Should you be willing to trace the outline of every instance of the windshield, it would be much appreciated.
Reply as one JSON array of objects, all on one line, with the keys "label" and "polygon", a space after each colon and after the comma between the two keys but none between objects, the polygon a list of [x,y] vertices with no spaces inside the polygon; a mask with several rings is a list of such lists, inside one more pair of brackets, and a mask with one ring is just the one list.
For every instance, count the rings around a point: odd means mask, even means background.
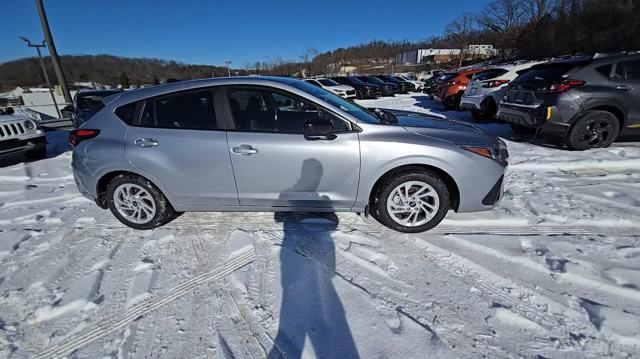
[{"label": "windshield", "polygon": [[359,79],[355,77],[351,76],[348,76],[350,77],[346,77],[353,83],[359,85],[364,85],[365,83]]},{"label": "windshield", "polygon": [[495,68],[497,69],[491,69],[479,72],[473,75],[472,79],[474,80],[481,81],[492,79],[500,76],[504,74],[509,71],[503,69],[499,69]]},{"label": "windshield", "polygon": [[552,65],[544,65],[530,68],[532,69],[526,72],[515,79],[513,83],[542,82],[552,82],[561,81],[564,75],[575,66],[572,64],[554,64]]},{"label": "windshield", "polygon": [[301,81],[296,81],[291,84],[292,86],[308,93],[336,107],[337,107],[362,121],[368,123],[380,123],[379,119],[365,108],[344,99],[324,89],[316,87],[305,82]]},{"label": "windshield", "polygon": [[339,86],[340,84],[330,79],[318,79],[317,81],[321,83],[322,85],[327,86]]},{"label": "windshield", "polygon": [[384,84],[384,81],[383,81],[378,78],[374,76],[371,76],[366,78],[371,82],[375,84]]},{"label": "windshield", "polygon": [[102,101],[104,98],[120,92],[121,91],[116,90],[111,91],[105,91],[85,93],[79,93],[77,99],[77,105],[78,109],[85,111],[96,110],[101,109],[104,105]]}]

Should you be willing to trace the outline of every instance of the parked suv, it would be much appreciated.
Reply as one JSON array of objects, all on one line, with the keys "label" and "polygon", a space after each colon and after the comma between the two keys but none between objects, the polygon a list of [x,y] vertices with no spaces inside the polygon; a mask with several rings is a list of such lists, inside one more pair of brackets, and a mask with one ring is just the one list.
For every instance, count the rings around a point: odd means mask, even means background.
[{"label": "parked suv", "polygon": [[334,80],[327,78],[316,78],[312,79],[303,80],[315,86],[323,88],[341,97],[348,99],[352,99],[356,98],[356,93],[355,89],[351,86],[346,85],[342,85]]},{"label": "parked suv", "polygon": [[578,150],[609,146],[620,134],[640,127],[640,54],[629,55],[600,56],[572,58],[534,66],[510,83],[498,112],[499,119],[513,124],[516,130],[523,128],[538,129],[540,134],[564,143],[571,149]]},{"label": "parked suv", "polygon": [[490,120],[494,119],[500,102],[504,96],[504,93],[509,82],[517,77],[518,73],[542,62],[522,62],[524,63],[506,64],[500,65],[477,73],[473,76],[462,97],[460,105],[461,109],[470,111],[474,119],[478,121]]},{"label": "parked suv", "polygon": [[337,82],[341,84],[353,87],[356,91],[356,98],[361,99],[378,98],[382,96],[382,91],[379,85],[365,83],[359,79],[353,76],[341,76],[337,77],[333,77],[332,79]]},{"label": "parked suv", "polygon": [[390,82],[395,84],[399,86],[399,93],[403,94],[407,94],[410,90],[411,91],[415,90],[415,86],[409,82],[404,80],[400,80],[392,76],[384,75],[376,75],[376,77],[386,82]]},{"label": "parked suv", "polygon": [[393,96],[399,92],[400,86],[392,82],[387,82],[380,79],[374,76],[358,76],[357,78],[365,83],[374,84],[380,86],[383,96]]},{"label": "parked suv", "polygon": [[125,92],[107,102],[104,108],[78,129],[71,132],[70,143],[75,146],[72,158],[73,173],[79,191],[103,208],[109,208],[122,223],[137,229],[151,229],[175,218],[177,212],[192,211],[308,211],[324,212],[347,211],[368,213],[390,228],[405,232],[425,231],[437,225],[450,209],[461,212],[490,210],[501,199],[507,149],[501,140],[469,124],[418,113],[377,109],[369,110],[303,81],[288,78],[266,77],[231,77],[180,82]]},{"label": "parked suv", "polygon": [[70,117],[75,127],[77,128],[85,122],[102,108],[103,104],[102,100],[106,97],[122,92],[120,89],[112,89],[108,90],[84,90],[77,92],[73,99],[73,103],[62,109],[64,117]]},{"label": "parked suv", "polygon": [[458,72],[446,73],[438,80],[438,86],[434,93],[434,97],[443,104],[447,108],[449,109],[460,110],[460,104],[464,91],[465,91],[470,80],[474,74],[481,71],[481,69],[474,69],[470,70],[466,70]]},{"label": "parked suv", "polygon": [[13,108],[9,108],[0,112],[0,156],[16,152],[23,152],[28,158],[42,158],[46,156],[46,145],[45,134],[43,130],[39,128],[39,124],[34,120],[25,116],[15,114]]}]

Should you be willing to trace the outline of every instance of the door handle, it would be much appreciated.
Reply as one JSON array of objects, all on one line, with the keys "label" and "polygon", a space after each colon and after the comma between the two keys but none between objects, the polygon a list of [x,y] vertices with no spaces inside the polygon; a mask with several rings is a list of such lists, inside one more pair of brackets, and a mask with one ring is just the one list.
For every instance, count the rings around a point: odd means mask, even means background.
[{"label": "door handle", "polygon": [[148,138],[143,138],[145,139],[138,139],[134,141],[135,145],[142,148],[158,146],[159,144],[158,142],[152,139]]},{"label": "door handle", "polygon": [[616,87],[617,90],[628,91],[632,90],[632,87],[631,87],[627,85],[620,85]]},{"label": "door handle", "polygon": [[245,156],[249,156],[258,153],[258,150],[249,145],[241,145],[237,147],[233,147],[232,150],[233,153]]}]

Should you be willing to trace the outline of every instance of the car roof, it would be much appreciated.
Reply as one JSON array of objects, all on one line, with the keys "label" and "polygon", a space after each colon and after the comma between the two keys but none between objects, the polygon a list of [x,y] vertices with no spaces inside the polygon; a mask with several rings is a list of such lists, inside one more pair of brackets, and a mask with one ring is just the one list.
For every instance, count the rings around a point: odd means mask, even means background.
[{"label": "car roof", "polygon": [[80,95],[96,95],[108,93],[114,94],[116,93],[123,92],[123,90],[119,89],[106,89],[102,90],[90,89],[88,90],[79,90],[78,93]]},{"label": "car roof", "polygon": [[161,95],[175,92],[214,86],[227,85],[275,85],[282,84],[289,85],[301,80],[292,78],[271,76],[238,76],[236,77],[230,77],[210,78],[175,82],[144,88],[125,91],[110,97],[108,102],[114,102],[117,104],[126,103]]}]

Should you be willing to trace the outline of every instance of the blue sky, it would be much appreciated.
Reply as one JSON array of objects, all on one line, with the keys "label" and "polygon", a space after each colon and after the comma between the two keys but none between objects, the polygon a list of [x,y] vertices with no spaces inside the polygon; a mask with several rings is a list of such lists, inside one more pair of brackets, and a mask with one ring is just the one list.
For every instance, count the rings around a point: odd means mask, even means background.
[{"label": "blue sky", "polygon": [[[441,34],[446,24],[465,11],[474,12],[481,9],[488,0],[451,0],[447,1],[407,0],[400,1],[388,0],[349,1],[323,0],[316,1],[284,0],[239,0],[212,1],[178,0],[172,1],[126,0],[45,0],[45,7],[59,54],[109,54],[131,57],[152,57],[201,64],[221,65],[228,59],[233,61],[232,66],[242,67],[246,62],[270,61],[279,56],[285,59],[296,59],[306,49],[312,47],[324,51],[375,40],[418,40]],[[3,0],[3,15],[0,24],[0,62],[34,55],[34,50],[27,48],[17,36],[25,36],[36,42],[44,37],[33,0]]]}]

